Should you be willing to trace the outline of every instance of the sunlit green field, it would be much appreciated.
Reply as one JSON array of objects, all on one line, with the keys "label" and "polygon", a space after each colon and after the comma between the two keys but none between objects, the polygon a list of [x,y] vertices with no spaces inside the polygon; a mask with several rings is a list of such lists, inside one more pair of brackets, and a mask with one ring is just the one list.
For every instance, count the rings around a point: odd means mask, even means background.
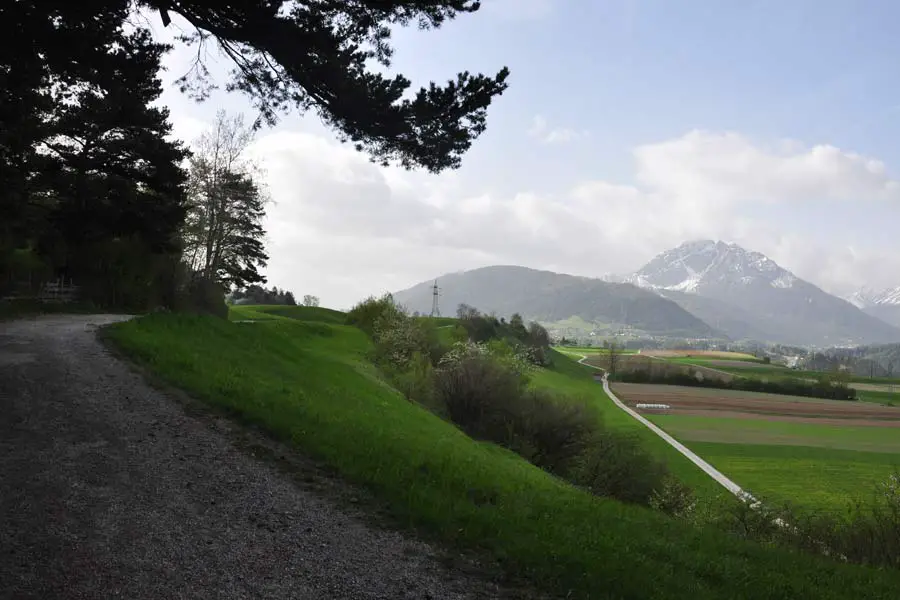
[{"label": "sunlit green field", "polygon": [[895,466],[900,468],[900,427],[836,425],[769,420],[664,414],[648,416],[651,420],[681,441],[740,485],[763,496],[789,501],[803,508],[841,511],[853,499],[870,495],[879,482],[885,480]]},{"label": "sunlit green field", "polygon": [[900,454],[893,452],[869,452],[821,447],[727,443],[691,442],[689,447],[748,491],[776,503],[787,502],[806,509],[839,512],[855,501],[869,502],[878,483],[884,481],[896,469],[900,468]]}]

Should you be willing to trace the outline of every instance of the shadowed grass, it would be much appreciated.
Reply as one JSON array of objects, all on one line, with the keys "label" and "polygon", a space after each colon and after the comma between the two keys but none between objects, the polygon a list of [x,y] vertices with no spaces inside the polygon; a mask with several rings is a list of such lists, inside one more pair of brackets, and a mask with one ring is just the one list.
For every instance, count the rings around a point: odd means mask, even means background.
[{"label": "shadowed grass", "polygon": [[[761,598],[893,598],[900,585],[900,573],[878,571],[746,543],[715,532],[700,532],[651,510],[593,497],[541,471],[511,453],[488,444],[474,442],[450,424],[405,399],[382,382],[365,358],[370,346],[363,332],[348,326],[302,320],[299,308],[293,318],[280,318],[265,310],[271,320],[245,324],[183,315],[154,315],[111,327],[107,335],[119,347],[165,379],[244,422],[253,423],[336,469],[346,478],[367,486],[390,504],[396,517],[448,543],[485,551],[510,570],[561,596],[575,598]],[[554,371],[536,379],[536,384],[587,391],[589,383],[581,367],[561,360]]]}]

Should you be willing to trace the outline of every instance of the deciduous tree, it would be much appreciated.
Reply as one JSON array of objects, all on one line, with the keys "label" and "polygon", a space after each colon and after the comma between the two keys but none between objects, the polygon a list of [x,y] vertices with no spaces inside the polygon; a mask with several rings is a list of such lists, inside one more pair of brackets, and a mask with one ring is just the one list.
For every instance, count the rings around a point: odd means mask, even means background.
[{"label": "deciduous tree", "polygon": [[262,221],[265,214],[265,200],[254,165],[246,158],[246,150],[253,138],[251,128],[245,126],[241,115],[230,117],[220,110],[212,128],[200,137],[190,161],[189,206],[184,228],[185,258],[192,271],[200,277],[217,282],[227,287],[238,287],[265,282],[265,277],[259,273],[259,268],[264,267],[268,258],[263,247],[264,232]]}]

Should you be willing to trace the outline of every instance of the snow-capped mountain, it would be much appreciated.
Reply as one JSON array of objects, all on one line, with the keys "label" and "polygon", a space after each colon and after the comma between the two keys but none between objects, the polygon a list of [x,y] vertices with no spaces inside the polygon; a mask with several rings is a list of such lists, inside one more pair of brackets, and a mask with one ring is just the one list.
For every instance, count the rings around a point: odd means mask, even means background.
[{"label": "snow-capped mountain", "polygon": [[888,306],[900,306],[900,286],[883,290],[877,290],[867,287],[863,287],[845,298],[850,302],[859,308],[863,309],[877,305]]},{"label": "snow-capped mountain", "polygon": [[795,276],[761,253],[746,250],[735,244],[720,241],[700,240],[685,243],[656,257],[636,273],[626,278],[625,281],[646,288],[696,293],[711,287],[742,287],[761,284],[781,289],[791,289],[798,280]]},{"label": "snow-capped mountain", "polygon": [[[847,301],[831,295],[812,284],[799,278],[761,253],[744,249],[736,244],[710,240],[688,242],[658,255],[637,272],[625,278],[626,282],[655,291],[679,303],[683,307],[714,327],[721,327],[735,337],[741,337],[740,332],[752,331],[773,341],[827,345],[900,341],[900,331]],[[705,302],[690,299],[697,296],[715,301]]]},{"label": "snow-capped mountain", "polygon": [[900,287],[881,290],[864,287],[847,297],[847,300],[868,314],[880,319],[894,326],[900,327]]}]

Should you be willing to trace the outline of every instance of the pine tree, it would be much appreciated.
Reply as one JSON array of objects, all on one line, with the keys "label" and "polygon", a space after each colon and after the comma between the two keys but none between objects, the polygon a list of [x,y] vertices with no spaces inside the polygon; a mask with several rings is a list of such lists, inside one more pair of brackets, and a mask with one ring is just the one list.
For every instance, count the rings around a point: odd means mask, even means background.
[{"label": "pine tree", "polygon": [[[493,77],[462,72],[442,87],[433,82],[409,97],[410,80],[401,75],[388,78],[369,69],[373,61],[389,67],[393,49],[390,44],[391,27],[414,24],[423,29],[436,28],[460,14],[477,12],[481,3],[472,0],[180,0],[138,0],[141,5],[157,10],[167,24],[170,12],[179,14],[197,29],[183,40],[194,45],[214,40],[236,66],[227,87],[249,95],[263,120],[273,124],[280,112],[314,110],[332,128],[380,163],[396,162],[406,167],[421,166],[433,172],[459,167],[462,156],[485,129],[487,106],[507,88],[508,69],[503,68]],[[184,89],[202,98],[212,85],[204,65],[200,63],[181,80]],[[108,0],[111,5],[119,6],[122,0]]]},{"label": "pine tree", "polygon": [[185,174],[179,164],[187,155],[182,147],[165,139],[171,132],[166,110],[151,106],[162,93],[157,74],[165,46],[153,43],[148,31],[135,27],[126,32],[127,2],[117,6],[95,0],[77,3],[60,0],[21,0],[0,5],[0,33],[5,41],[0,59],[0,83],[6,83],[0,118],[0,152],[4,159],[0,179],[5,185],[2,236],[4,257],[14,248],[35,247],[46,264],[59,273],[78,279],[92,300],[105,304],[143,305],[161,300],[161,270],[172,272],[172,257],[178,253],[177,232],[183,218]]}]

